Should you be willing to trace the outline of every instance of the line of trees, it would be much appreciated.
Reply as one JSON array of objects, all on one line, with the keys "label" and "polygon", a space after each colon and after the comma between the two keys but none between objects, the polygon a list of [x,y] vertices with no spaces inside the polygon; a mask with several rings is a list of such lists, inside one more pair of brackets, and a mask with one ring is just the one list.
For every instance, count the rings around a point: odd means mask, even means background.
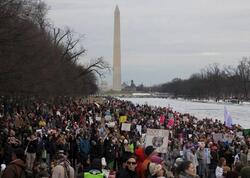
[{"label": "line of trees", "polygon": [[153,87],[151,90],[161,92],[170,93],[176,97],[180,96],[189,98],[206,99],[210,98],[219,99],[226,99],[233,98],[241,100],[249,100],[250,92],[250,58],[244,57],[242,59],[236,67],[229,66],[220,68],[219,64],[214,64],[210,65],[203,69],[202,69],[200,73],[193,74],[189,79],[185,79],[175,78],[170,82],[157,86]]},{"label": "line of trees", "polygon": [[83,65],[79,63],[79,58],[87,52],[80,44],[84,36],[78,35],[67,28],[63,29],[57,28],[50,24],[46,17],[48,9],[46,4],[39,0],[0,0],[0,87],[0,95],[49,95],[53,96],[57,95],[69,95],[73,96],[93,94],[98,91],[97,80],[97,76],[103,76],[106,71],[110,69],[109,65],[101,57],[96,59],[90,60],[88,65]]}]

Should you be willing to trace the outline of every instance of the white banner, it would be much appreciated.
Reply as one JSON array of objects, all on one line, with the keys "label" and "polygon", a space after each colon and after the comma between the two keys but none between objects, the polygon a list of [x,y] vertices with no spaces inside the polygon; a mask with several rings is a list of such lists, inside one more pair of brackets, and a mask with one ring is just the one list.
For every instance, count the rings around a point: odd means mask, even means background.
[{"label": "white banner", "polygon": [[218,143],[218,141],[221,141],[222,143],[223,139],[223,134],[221,133],[215,133],[211,136],[213,136],[213,139],[215,143]]},{"label": "white banner", "polygon": [[101,121],[101,117],[96,117],[96,119],[95,117],[96,121]]},{"label": "white banner", "polygon": [[110,122],[106,124],[108,125],[107,126],[110,128],[114,128],[116,123],[114,122]]},{"label": "white banner", "polygon": [[129,123],[122,123],[122,127],[121,130],[124,131],[130,131],[131,128],[131,124]]},{"label": "white banner", "polygon": [[160,153],[167,153],[169,132],[169,130],[159,129],[147,129],[146,140],[146,146],[147,146],[151,145],[156,148],[156,151]]},{"label": "white banner", "polygon": [[142,126],[140,125],[136,125],[136,128],[140,135],[142,134]]}]

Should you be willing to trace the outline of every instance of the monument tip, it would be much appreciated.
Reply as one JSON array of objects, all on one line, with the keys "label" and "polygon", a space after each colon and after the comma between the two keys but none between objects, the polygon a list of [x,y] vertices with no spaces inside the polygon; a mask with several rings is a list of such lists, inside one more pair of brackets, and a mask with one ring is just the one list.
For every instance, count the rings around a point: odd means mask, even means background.
[{"label": "monument tip", "polygon": [[119,9],[118,5],[116,5],[115,10],[115,11],[119,11]]}]

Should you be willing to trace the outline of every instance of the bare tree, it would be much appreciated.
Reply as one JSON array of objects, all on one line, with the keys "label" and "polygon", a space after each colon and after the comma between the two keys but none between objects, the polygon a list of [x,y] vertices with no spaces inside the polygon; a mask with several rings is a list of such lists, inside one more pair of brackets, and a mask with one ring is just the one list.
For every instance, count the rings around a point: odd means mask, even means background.
[{"label": "bare tree", "polygon": [[99,77],[103,77],[105,74],[105,72],[109,71],[110,73],[111,69],[111,68],[109,64],[101,57],[93,60],[92,59],[89,65],[83,69],[83,71],[76,77],[80,77],[88,74],[93,72],[97,74]]},{"label": "bare tree", "polygon": [[250,83],[250,59],[246,58],[248,57],[243,57],[241,61],[240,60],[240,64],[237,67],[237,75],[238,75],[240,80],[242,84],[242,86],[241,84],[244,93],[244,97],[247,98],[248,98]]},{"label": "bare tree", "polygon": [[68,28],[65,28],[65,30],[61,30],[63,29],[53,27],[52,30],[52,42],[54,46],[55,50],[56,49],[60,48],[61,50],[60,58],[63,60],[68,60],[74,62],[72,63],[76,63],[81,55],[85,54],[86,53],[86,49],[80,44],[82,39],[83,39],[83,35],[79,35],[78,37],[74,37],[74,35],[73,31]]},{"label": "bare tree", "polygon": [[97,83],[97,76],[103,76],[106,70],[111,68],[102,58],[91,60],[89,64],[85,66],[79,63],[80,56],[84,55],[86,51],[81,44],[82,35],[78,35],[68,28],[64,30],[57,28],[52,28],[46,19],[47,7],[42,1],[34,0],[0,0],[0,86],[1,84],[0,93],[3,94],[9,93],[22,94],[63,95],[85,95],[94,93],[98,90]]}]

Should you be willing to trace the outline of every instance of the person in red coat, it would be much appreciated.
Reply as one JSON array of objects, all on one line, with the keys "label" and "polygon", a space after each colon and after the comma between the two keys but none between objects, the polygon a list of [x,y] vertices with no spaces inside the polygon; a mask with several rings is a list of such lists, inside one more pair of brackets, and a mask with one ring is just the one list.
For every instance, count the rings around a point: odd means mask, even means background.
[{"label": "person in red coat", "polygon": [[135,154],[137,158],[137,165],[136,169],[137,175],[141,178],[142,172],[143,172],[142,165],[144,161],[146,158],[144,151],[145,150],[141,147],[139,147],[135,149]]}]

